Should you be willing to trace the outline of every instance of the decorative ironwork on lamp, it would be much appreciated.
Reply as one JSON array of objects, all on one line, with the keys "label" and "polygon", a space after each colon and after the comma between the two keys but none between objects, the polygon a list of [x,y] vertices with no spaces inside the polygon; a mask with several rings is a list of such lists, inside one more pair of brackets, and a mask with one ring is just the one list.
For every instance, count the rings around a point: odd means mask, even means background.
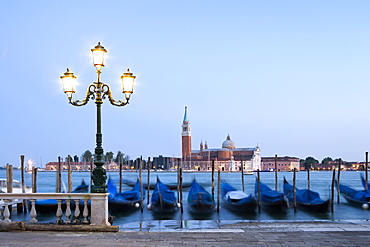
[{"label": "decorative ironwork on lamp", "polygon": [[63,89],[67,96],[70,104],[74,106],[82,106],[87,104],[90,99],[95,101],[97,108],[97,122],[96,145],[94,157],[94,163],[96,166],[93,172],[92,178],[93,184],[91,187],[91,193],[107,193],[106,176],[106,171],[103,167],[104,163],[104,157],[102,145],[101,118],[101,105],[107,97],[111,104],[117,106],[124,106],[128,104],[134,88],[134,82],[136,78],[130,71],[128,68],[121,77],[121,83],[122,91],[125,95],[125,100],[116,100],[114,99],[109,85],[102,82],[100,77],[102,72],[102,69],[105,65],[105,55],[107,51],[100,43],[92,49],[93,63],[96,69],[97,77],[97,81],[90,84],[87,88],[86,94],[84,100],[73,100],[73,95],[75,92],[77,78],[68,68],[64,75],[60,77],[63,85]]}]

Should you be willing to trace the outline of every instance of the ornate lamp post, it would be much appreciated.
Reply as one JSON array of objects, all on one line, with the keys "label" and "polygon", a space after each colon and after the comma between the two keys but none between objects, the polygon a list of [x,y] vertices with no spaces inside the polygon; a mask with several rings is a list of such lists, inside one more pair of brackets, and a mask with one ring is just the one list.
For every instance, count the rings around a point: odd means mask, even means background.
[{"label": "ornate lamp post", "polygon": [[94,157],[94,163],[96,166],[92,173],[92,177],[93,185],[91,185],[91,193],[107,193],[106,176],[106,171],[103,167],[104,164],[102,142],[101,121],[101,106],[103,102],[103,99],[108,98],[111,104],[117,106],[124,106],[128,104],[130,97],[133,92],[135,76],[131,73],[129,69],[121,76],[121,81],[122,91],[125,95],[125,100],[120,100],[116,101],[113,97],[109,85],[101,82],[100,77],[105,60],[105,55],[107,51],[100,43],[92,49],[93,63],[96,69],[97,77],[97,81],[88,86],[85,99],[81,100],[72,100],[73,93],[75,93],[76,77],[68,68],[64,75],[60,77],[62,81],[64,91],[68,97],[69,103],[75,106],[82,106],[87,104],[90,99],[94,100],[97,107],[97,122],[96,145]]}]

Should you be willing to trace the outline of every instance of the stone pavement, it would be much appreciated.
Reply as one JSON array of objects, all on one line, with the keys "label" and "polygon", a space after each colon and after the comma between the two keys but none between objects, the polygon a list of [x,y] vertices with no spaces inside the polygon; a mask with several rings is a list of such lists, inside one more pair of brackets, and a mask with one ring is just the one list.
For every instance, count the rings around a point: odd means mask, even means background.
[{"label": "stone pavement", "polygon": [[224,223],[217,222],[218,227],[214,228],[197,228],[194,223],[192,229],[192,222],[183,228],[179,228],[171,222],[161,222],[161,224],[156,224],[152,222],[144,225],[146,227],[139,229],[123,230],[114,233],[110,232],[78,232],[22,231],[0,232],[0,246],[36,246],[40,247],[47,246],[128,246],[232,246],[370,246],[370,223],[366,221],[322,221],[300,222],[264,222],[240,221],[238,222],[222,222]]}]

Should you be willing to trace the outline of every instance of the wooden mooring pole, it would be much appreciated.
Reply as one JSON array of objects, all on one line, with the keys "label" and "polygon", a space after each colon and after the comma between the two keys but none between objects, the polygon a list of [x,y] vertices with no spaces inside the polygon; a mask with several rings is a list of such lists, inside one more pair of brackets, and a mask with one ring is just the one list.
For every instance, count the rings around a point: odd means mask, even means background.
[{"label": "wooden mooring pole", "polygon": [[307,182],[308,188],[310,191],[310,170],[311,169],[307,168]]},{"label": "wooden mooring pole", "polygon": [[119,192],[122,193],[122,163],[121,156],[119,156]]},{"label": "wooden mooring pole", "polygon": [[275,154],[275,190],[278,191],[278,171],[277,158],[277,154]]},{"label": "wooden mooring pole", "polygon": [[69,154],[67,158],[68,160],[67,162],[68,166],[67,164],[68,170],[68,193],[69,193],[73,190],[72,187],[72,169],[70,161],[71,157]]},{"label": "wooden mooring pole", "polygon": [[[25,184],[24,169],[25,171],[24,164],[24,155],[22,155],[20,156],[21,162],[21,177],[22,189],[22,193],[25,193]],[[23,212],[27,212],[27,202],[25,198],[22,203]]]},{"label": "wooden mooring pole", "polygon": [[244,184],[244,171],[243,160],[241,157],[241,174],[242,188],[243,193],[245,191]]},{"label": "wooden mooring pole", "polygon": [[341,159],[339,159],[338,166],[338,171],[337,186],[337,203],[340,203],[340,181],[341,165]]},{"label": "wooden mooring pole", "polygon": [[261,193],[260,178],[260,171],[258,168],[257,173],[258,191],[257,189],[258,196],[257,200],[258,210],[259,214],[261,211]]},{"label": "wooden mooring pole", "polygon": [[142,174],[142,156],[140,157],[139,166],[139,173],[140,189],[140,208],[142,214],[143,212],[143,189]]},{"label": "wooden mooring pole", "polygon": [[180,192],[180,204],[181,214],[183,214],[183,198],[182,183],[183,179],[182,172],[182,168],[180,168],[180,178],[179,176],[180,180],[180,186],[179,184]]},{"label": "wooden mooring pole", "polygon": [[298,211],[297,210],[296,195],[296,168],[294,168],[293,173],[293,202],[294,212]]},{"label": "wooden mooring pole", "polygon": [[147,167],[148,171],[147,186],[147,204],[151,203],[150,202],[150,177],[151,163],[151,159],[152,158],[148,157],[148,162]]},{"label": "wooden mooring pole", "polygon": [[215,176],[214,178],[215,174],[215,162],[216,161],[212,160],[212,174],[211,178],[212,184],[212,189],[211,193],[213,198],[215,198],[214,196],[215,194],[215,190],[214,192],[215,186]]},{"label": "wooden mooring pole", "polygon": [[366,159],[365,157],[366,161],[365,166],[365,173],[366,187],[365,189],[367,190],[369,189],[368,186],[368,152],[366,152],[365,155]]},{"label": "wooden mooring pole", "polygon": [[219,214],[220,208],[220,192],[221,176],[221,172],[219,167],[218,172],[218,186],[217,201],[217,211]]},{"label": "wooden mooring pole", "polygon": [[32,169],[32,193],[37,193],[37,169],[38,168],[34,167]]},{"label": "wooden mooring pole", "polygon": [[333,170],[332,180],[331,189],[331,212],[334,212],[334,201],[335,185],[335,167]]},{"label": "wooden mooring pole", "polygon": [[[7,193],[13,193],[13,166],[8,164],[6,166],[6,170],[7,186]],[[21,208],[17,208],[19,212],[22,212],[23,207]],[[11,205],[9,205],[9,212],[12,212]]]},{"label": "wooden mooring pole", "polygon": [[56,179],[56,193],[61,193],[62,189],[61,191],[61,158],[59,155],[58,160],[57,170]]}]

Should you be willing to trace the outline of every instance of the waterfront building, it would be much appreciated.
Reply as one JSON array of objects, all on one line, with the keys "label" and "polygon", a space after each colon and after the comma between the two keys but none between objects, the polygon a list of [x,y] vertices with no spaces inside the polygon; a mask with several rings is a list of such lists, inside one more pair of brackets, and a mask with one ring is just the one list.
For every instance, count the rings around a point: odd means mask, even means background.
[{"label": "waterfront building", "polygon": [[[90,162],[69,162],[72,170],[79,171],[89,171],[92,164],[95,168],[95,165]],[[104,163],[103,167],[107,170],[119,170],[119,164],[115,163],[117,162],[110,161],[108,161]],[[45,169],[50,171],[57,170],[57,168],[59,164],[59,162],[50,162],[45,165]],[[68,162],[61,162],[61,170],[68,170]]]},{"label": "waterfront building", "polygon": [[291,157],[286,156],[282,157],[262,157],[261,162],[261,171],[274,171],[275,169],[275,162],[277,167],[278,171],[292,171],[295,167],[299,172],[300,170],[300,159],[295,157]]},{"label": "waterfront building", "polygon": [[241,171],[243,166],[244,171],[251,171],[261,169],[261,151],[258,145],[251,148],[242,148],[236,147],[235,143],[231,139],[230,135],[227,135],[226,140],[222,143],[221,148],[209,148],[207,142],[203,143],[202,140],[199,147],[199,150],[192,150],[191,127],[188,115],[187,108],[186,106],[182,126],[182,167],[184,170],[209,171],[212,169],[212,161],[214,161],[216,170],[219,168],[223,171]]}]

